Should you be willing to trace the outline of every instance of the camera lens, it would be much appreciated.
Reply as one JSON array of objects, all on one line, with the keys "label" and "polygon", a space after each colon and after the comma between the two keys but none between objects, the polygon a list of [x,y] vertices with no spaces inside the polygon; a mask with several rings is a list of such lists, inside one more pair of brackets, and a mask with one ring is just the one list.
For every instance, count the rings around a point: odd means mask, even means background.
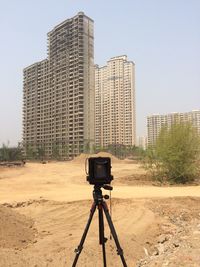
[{"label": "camera lens", "polygon": [[106,165],[103,163],[96,162],[95,167],[95,171],[94,169],[95,175],[95,176],[97,179],[101,178],[105,178],[107,176],[106,172],[107,168],[106,170]]}]

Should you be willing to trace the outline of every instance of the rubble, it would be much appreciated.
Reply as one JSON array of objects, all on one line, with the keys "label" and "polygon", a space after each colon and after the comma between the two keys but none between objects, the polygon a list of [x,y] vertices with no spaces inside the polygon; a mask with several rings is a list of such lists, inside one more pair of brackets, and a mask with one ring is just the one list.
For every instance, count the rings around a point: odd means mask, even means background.
[{"label": "rubble", "polygon": [[170,225],[168,225],[168,232],[166,225],[162,229],[166,232],[159,235],[154,246],[152,255],[145,253],[145,257],[141,259],[137,262],[136,267],[144,267],[169,266],[178,267],[180,266],[185,267],[192,266],[199,267],[200,257],[200,216],[198,212],[200,209],[200,205],[197,207],[196,205],[190,208],[189,210],[187,206],[185,209],[176,210],[176,212],[167,208],[167,205],[163,208],[162,204],[155,209],[158,214],[162,214],[162,216],[167,216],[170,220],[175,229],[170,231]]}]

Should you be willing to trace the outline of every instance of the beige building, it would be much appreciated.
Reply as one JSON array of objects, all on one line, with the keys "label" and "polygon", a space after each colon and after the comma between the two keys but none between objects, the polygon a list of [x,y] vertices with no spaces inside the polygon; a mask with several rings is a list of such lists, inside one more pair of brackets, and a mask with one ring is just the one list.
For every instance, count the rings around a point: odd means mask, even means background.
[{"label": "beige building", "polygon": [[144,149],[146,149],[147,145],[147,137],[145,136],[139,136],[137,139],[137,144],[136,145],[141,148]]},{"label": "beige building", "polygon": [[93,45],[94,41],[93,34],[93,21],[82,12],[79,12],[75,17],[66,20],[55,27],[48,34],[48,55],[47,59],[36,63],[24,69],[23,100],[23,143],[26,154],[30,153],[43,154],[48,158],[55,157],[65,158],[76,155],[82,152],[86,149],[88,150],[94,145],[94,50]]},{"label": "beige building", "polygon": [[200,135],[200,110],[192,110],[194,111],[183,113],[171,113],[164,115],[158,115],[160,114],[152,115],[147,117],[147,123],[148,141],[148,145],[154,145],[156,141],[161,129],[164,125],[171,126],[173,123],[178,122],[191,122],[197,129]]},{"label": "beige building", "polygon": [[127,60],[127,56],[118,56],[110,59],[105,67],[100,67],[96,64],[95,73],[95,145],[98,147],[106,147],[113,144],[135,145],[136,139],[135,97],[135,74],[134,70],[135,66],[133,62]]}]

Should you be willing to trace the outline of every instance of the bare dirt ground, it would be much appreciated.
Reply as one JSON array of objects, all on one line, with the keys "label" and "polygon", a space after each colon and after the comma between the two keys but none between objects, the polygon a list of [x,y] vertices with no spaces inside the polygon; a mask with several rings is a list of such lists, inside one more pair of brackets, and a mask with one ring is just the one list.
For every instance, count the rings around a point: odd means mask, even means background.
[{"label": "bare dirt ground", "polygon": [[[79,243],[88,218],[92,202],[92,193],[93,187],[86,182],[85,167],[85,161],[86,155],[82,155],[70,162],[53,162],[45,164],[37,163],[27,163],[24,167],[6,168],[0,168],[0,267],[71,267],[75,256],[74,250]],[[112,217],[128,267],[140,266],[157,267],[163,266],[178,267],[200,267],[200,186],[160,187],[153,185],[140,165],[129,161],[120,161],[112,156],[112,172],[114,176],[112,198]],[[76,267],[103,267],[101,246],[99,245],[98,226],[98,213],[96,212],[93,219],[81,254]],[[106,243],[107,266],[123,266],[117,253],[114,240],[109,238],[110,234],[109,228],[105,219],[105,234],[108,239]],[[108,192],[103,190],[105,194]]]}]

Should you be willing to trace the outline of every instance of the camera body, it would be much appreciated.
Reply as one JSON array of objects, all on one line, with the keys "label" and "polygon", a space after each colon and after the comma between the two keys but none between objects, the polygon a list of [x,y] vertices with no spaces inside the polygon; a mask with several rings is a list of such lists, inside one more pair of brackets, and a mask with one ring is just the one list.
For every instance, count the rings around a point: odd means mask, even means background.
[{"label": "camera body", "polygon": [[111,158],[107,157],[91,157],[89,158],[88,159],[88,170],[87,181],[91,184],[95,185],[99,185],[110,184],[113,179],[113,177],[111,174]]}]

